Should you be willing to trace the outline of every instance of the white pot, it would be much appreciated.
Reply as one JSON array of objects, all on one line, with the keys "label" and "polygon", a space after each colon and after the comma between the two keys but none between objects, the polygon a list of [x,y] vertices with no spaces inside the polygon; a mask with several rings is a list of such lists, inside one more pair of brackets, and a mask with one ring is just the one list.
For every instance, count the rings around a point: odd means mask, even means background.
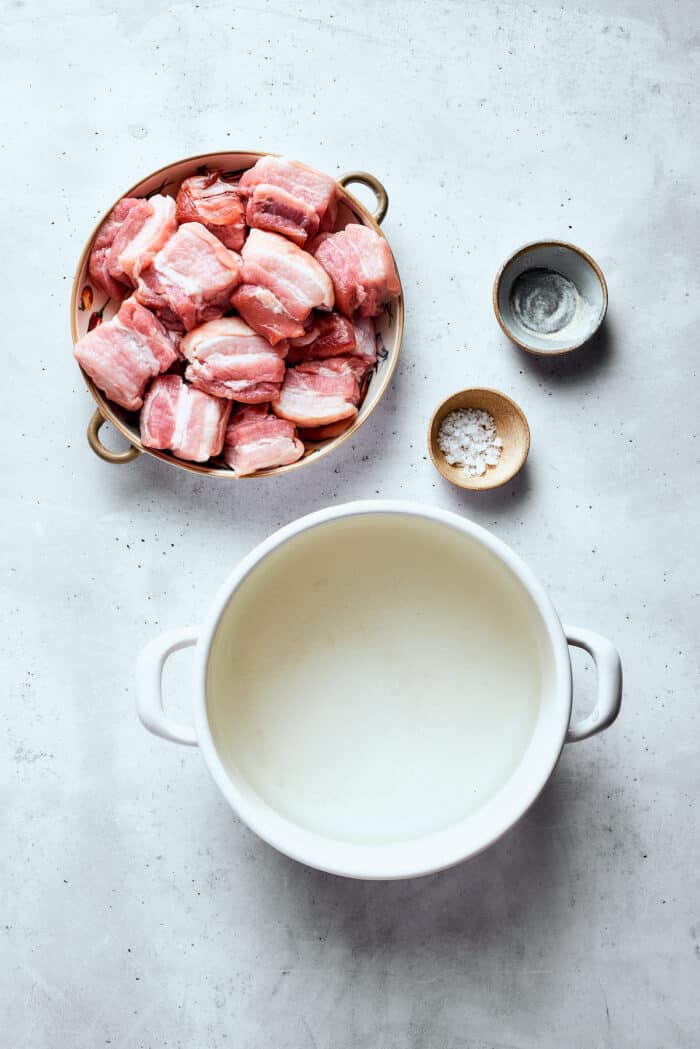
[{"label": "white pot", "polygon": [[[286,855],[319,869],[354,878],[393,879],[428,874],[472,857],[496,841],[520,819],[546,785],[565,743],[580,741],[603,730],[615,720],[621,705],[622,670],[618,653],[607,640],[587,630],[563,626],[536,577],[507,546],[484,529],[452,513],[415,504],[380,500],[354,503],[313,513],[279,530],[250,553],[230,575],[217,594],[204,625],[167,632],[146,646],[139,660],[138,714],[146,728],[167,740],[200,747],[205,763],[228,803],[255,833]],[[341,560],[347,537],[377,525],[396,531],[396,548],[409,552],[407,573],[396,573],[396,586],[410,585],[432,549],[452,569],[467,610],[472,587],[482,586],[480,602],[464,630],[464,653],[452,647],[444,664],[435,659],[445,633],[431,639],[433,662],[422,668],[420,634],[409,638],[396,666],[414,675],[426,674],[425,699],[391,687],[384,676],[379,693],[368,698],[384,670],[382,642],[374,631],[374,663],[343,665],[343,637],[334,684],[310,689],[308,705],[326,696],[330,711],[336,703],[345,720],[341,735],[325,716],[309,723],[305,690],[289,688],[294,722],[285,708],[266,722],[266,691],[253,705],[241,706],[229,735],[221,735],[221,718],[232,708],[228,691],[244,704],[245,689],[233,662],[222,675],[220,653],[234,650],[229,624],[241,616],[260,579],[275,587],[278,564],[299,565],[339,537],[338,556],[322,574],[325,586]],[[194,727],[175,723],[164,711],[161,690],[162,669],[170,653],[195,645]],[[571,725],[572,681],[569,644],[586,650],[593,658],[598,674],[596,706],[590,715]],[[516,746],[508,734],[526,709],[533,713],[500,780],[471,793],[470,778],[500,768],[506,748]],[[374,777],[374,808],[388,820],[385,833],[368,807],[366,841],[360,823],[349,832],[345,819]],[[300,593],[280,584],[273,592],[276,621],[281,623],[278,606],[288,608],[290,629],[301,630]],[[270,665],[294,670],[296,648],[283,661],[273,649],[260,663],[260,688],[265,688]],[[322,819],[307,819],[294,804],[312,796],[322,801]],[[405,602],[395,613],[407,622],[419,621],[424,606],[410,607]],[[259,739],[288,731],[289,747],[273,750]],[[524,677],[519,659],[531,660],[536,686]],[[469,659],[451,687],[452,661]],[[354,676],[353,693],[341,699],[343,681]],[[516,681],[518,695],[505,694],[503,681]],[[489,641],[474,649],[482,624]],[[476,702],[473,735],[468,720],[471,701]],[[460,746],[473,749],[460,769]],[[230,734],[239,748],[237,758],[227,746]],[[404,820],[403,800],[409,815],[416,813],[414,826]],[[257,783],[265,767],[270,789]],[[459,561],[463,550],[471,566],[467,572]],[[240,675],[257,687],[257,677]],[[427,645],[431,622],[424,624]]]}]

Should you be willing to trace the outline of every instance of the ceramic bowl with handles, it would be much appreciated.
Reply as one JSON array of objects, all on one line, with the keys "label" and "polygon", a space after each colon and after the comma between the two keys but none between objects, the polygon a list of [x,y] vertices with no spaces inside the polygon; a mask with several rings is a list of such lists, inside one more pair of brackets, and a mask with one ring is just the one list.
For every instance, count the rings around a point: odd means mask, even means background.
[{"label": "ceramic bowl with handles", "polygon": [[[145,452],[173,466],[196,473],[229,480],[241,479],[220,459],[197,463],[177,458],[169,452],[145,447],[141,442],[137,414],[127,411],[109,400],[86,373],[82,372],[86,384],[96,403],[96,408],[88,424],[87,437],[91,448],[101,459],[114,464],[128,463]],[[375,409],[388,386],[397,363],[403,332],[404,305],[402,292],[375,322],[379,346],[378,362],[370,374],[365,394],[357,417],[349,427],[338,436],[321,441],[306,441],[304,455],[293,464],[256,471],[250,478],[279,475],[300,469],[331,452],[351,437]],[[266,153],[257,152],[228,151],[198,155],[174,162],[144,177],[119,197],[147,196],[156,192],[175,196],[183,179],[207,170],[223,172],[225,177],[234,181]],[[339,202],[336,229],[341,229],[350,222],[360,222],[384,237],[380,227],[388,208],[388,196],[382,183],[368,172],[350,172],[337,179]],[[74,345],[91,328],[114,315],[119,304],[112,302],[92,284],[88,272],[89,257],[96,236],[117,202],[115,201],[104,214],[86,243],[78,264],[73,284],[71,302],[71,331]],[[100,431],[107,420],[130,442],[125,451],[112,451],[100,439]],[[374,208],[369,210],[347,190],[354,184],[365,185],[375,197]]]},{"label": "ceramic bowl with handles", "polygon": [[[138,713],[148,730],[175,743],[197,745],[219,789],[240,818],[264,840],[292,858],[327,872],[362,879],[398,879],[431,873],[475,856],[510,830],[547,784],[564,746],[601,732],[616,719],[621,703],[622,674],[619,656],[609,641],[591,631],[562,624],[537,578],[519,557],[490,532],[452,512],[412,503],[377,500],[325,509],[299,519],[268,537],[235,567],[219,590],[202,625],[172,630],[146,645],[138,663]],[[161,685],[163,666],[173,651],[193,646],[193,724],[177,724],[164,709]],[[572,722],[572,676],[569,645],[590,653],[597,667],[597,699],[592,713]]]}]

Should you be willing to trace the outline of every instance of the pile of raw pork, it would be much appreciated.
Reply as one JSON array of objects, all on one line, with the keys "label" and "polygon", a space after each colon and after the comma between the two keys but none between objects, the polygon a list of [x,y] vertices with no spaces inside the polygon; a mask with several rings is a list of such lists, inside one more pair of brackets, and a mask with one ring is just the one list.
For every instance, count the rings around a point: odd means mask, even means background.
[{"label": "pile of raw pork", "polygon": [[147,447],[170,451],[179,458],[200,462],[221,454],[234,472],[241,475],[294,462],[304,454],[304,440],[317,441],[341,434],[356,418],[368,375],[378,358],[374,319],[401,290],[387,242],[372,229],[356,223],[334,233],[338,198],[336,181],[294,161],[266,155],[234,183],[213,171],[183,180],[176,198],[159,194],[144,198],[125,198],[118,203],[98,233],[88,262],[91,281],[121,306],[115,316],[81,337],[73,351],[81,366],[112,402],[140,414],[141,442]]}]

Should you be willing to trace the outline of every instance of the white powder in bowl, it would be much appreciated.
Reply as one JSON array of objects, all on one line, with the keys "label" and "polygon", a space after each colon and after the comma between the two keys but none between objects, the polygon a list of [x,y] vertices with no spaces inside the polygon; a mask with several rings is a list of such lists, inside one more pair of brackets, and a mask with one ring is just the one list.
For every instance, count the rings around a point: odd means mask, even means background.
[{"label": "white powder in bowl", "polygon": [[494,419],[488,412],[473,408],[454,410],[448,413],[441,423],[438,434],[438,444],[449,465],[463,467],[467,476],[482,476],[488,467],[498,465],[503,444],[497,433]]}]

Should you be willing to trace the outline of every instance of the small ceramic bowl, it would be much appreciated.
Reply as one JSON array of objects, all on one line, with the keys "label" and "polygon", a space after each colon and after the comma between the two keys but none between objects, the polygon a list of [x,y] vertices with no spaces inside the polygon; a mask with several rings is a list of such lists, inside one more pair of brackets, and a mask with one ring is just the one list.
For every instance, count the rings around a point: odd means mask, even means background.
[{"label": "small ceramic bowl", "polygon": [[[509,482],[522,467],[527,458],[530,444],[530,431],[526,417],[521,409],[511,398],[496,390],[488,388],[470,388],[455,393],[440,404],[433,414],[428,431],[428,447],[434,465],[444,478],[458,487],[473,490],[485,490],[495,488]],[[469,476],[463,467],[450,465],[438,444],[438,434],[444,418],[453,410],[469,408],[479,409],[487,412],[494,418],[497,434],[504,443],[498,465],[488,467],[485,473],[479,476]]]},{"label": "small ceramic bowl", "polygon": [[522,349],[535,354],[563,354],[578,348],[591,338],[601,325],[606,314],[608,298],[606,281],[600,267],[586,252],[575,246],[561,241],[541,241],[525,245],[508,258],[496,276],[493,292],[493,305],[497,320],[505,334]]}]

